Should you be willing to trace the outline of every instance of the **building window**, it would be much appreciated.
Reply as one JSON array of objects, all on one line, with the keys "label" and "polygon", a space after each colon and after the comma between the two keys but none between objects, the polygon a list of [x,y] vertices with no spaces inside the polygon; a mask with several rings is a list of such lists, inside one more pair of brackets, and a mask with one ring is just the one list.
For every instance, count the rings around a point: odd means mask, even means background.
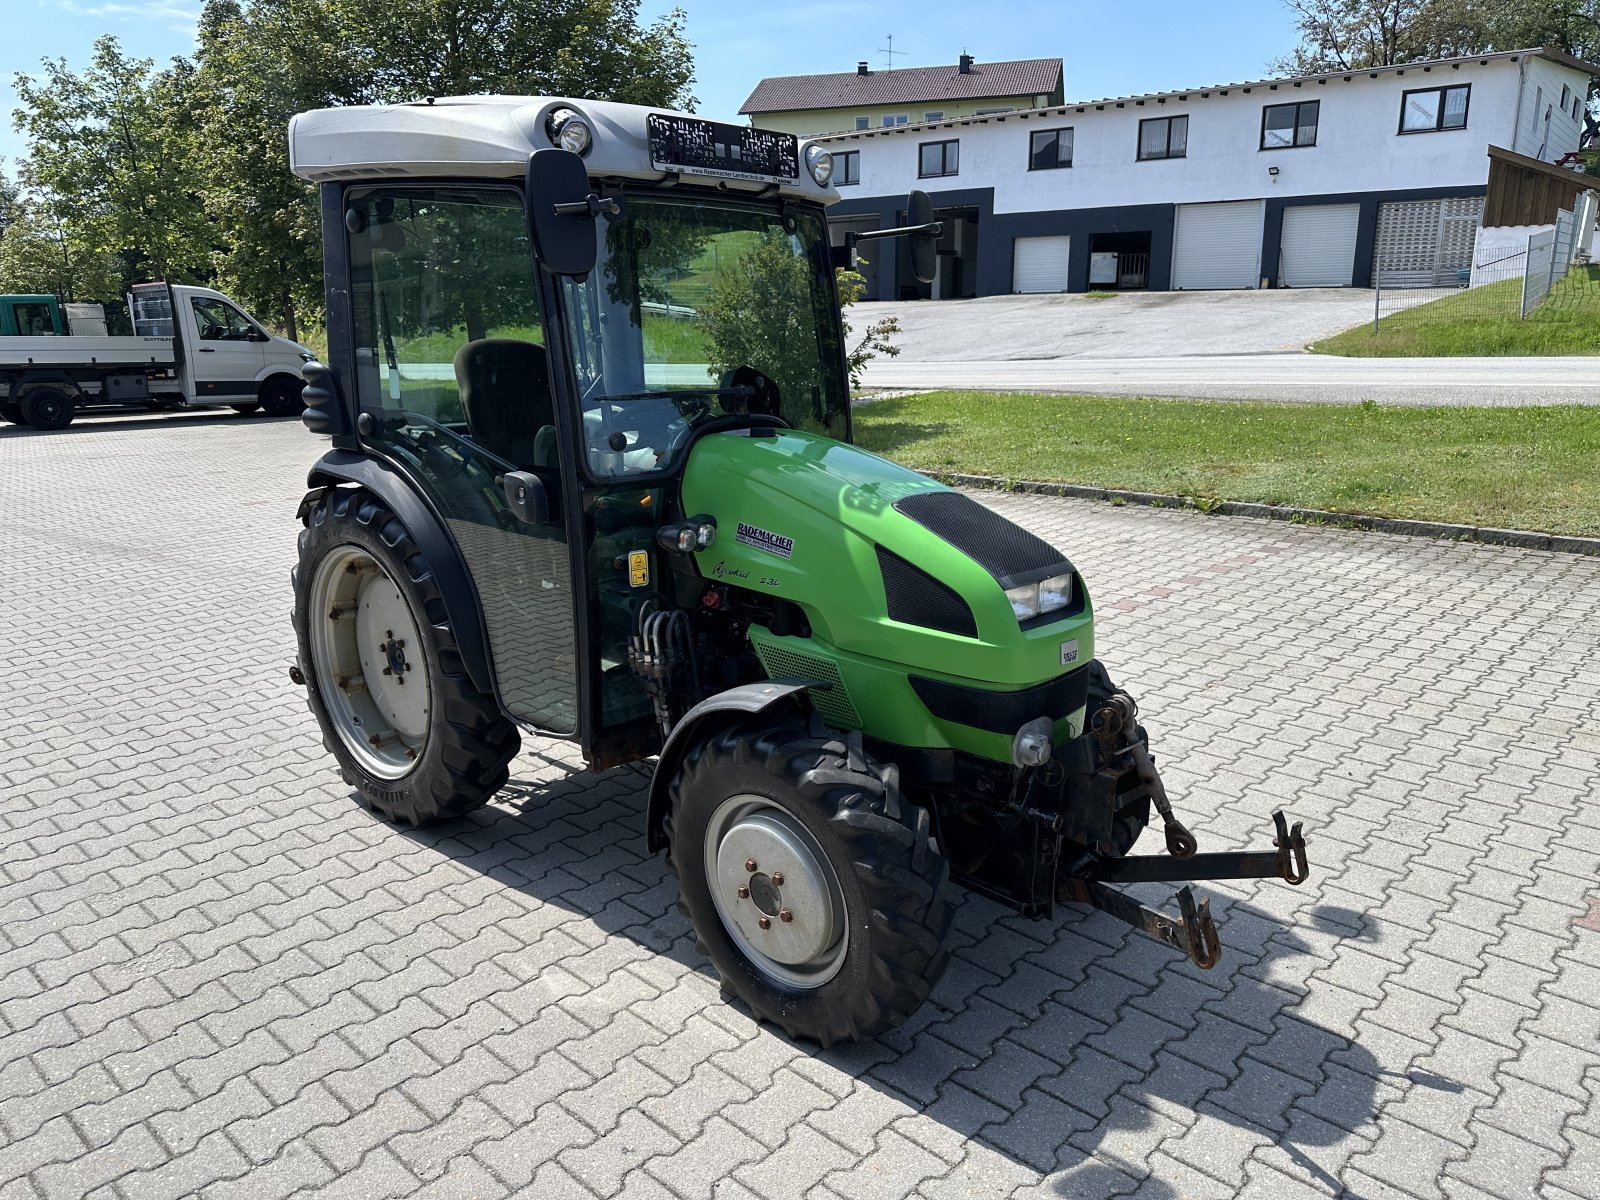
[{"label": "building window", "polygon": [[1560,107],[1565,115],[1567,112],[1571,97],[1571,90],[1569,86],[1564,84],[1562,88]]},{"label": "building window", "polygon": [[1073,129],[1069,128],[1035,131],[1030,137],[1029,170],[1039,170],[1072,167]]},{"label": "building window", "polygon": [[870,117],[859,115],[854,118],[854,128],[858,131],[867,130],[870,126]]},{"label": "building window", "polygon": [[897,115],[886,115],[881,118],[881,127],[887,128],[909,124],[909,117],[906,113]]},{"label": "building window", "polygon": [[942,121],[945,115],[944,110],[925,111],[924,116],[924,122],[931,122]]},{"label": "building window", "polygon": [[1470,84],[1403,92],[1399,133],[1429,132],[1466,128],[1467,120]]},{"label": "building window", "polygon": [[859,150],[833,153],[834,169],[833,181],[837,187],[860,183]]},{"label": "building window", "polygon": [[1141,120],[1139,127],[1138,160],[1152,160],[1186,157],[1188,115]]},{"label": "building window", "polygon": [[924,143],[919,146],[919,177],[925,178],[947,176],[955,176],[958,172],[958,140]]},{"label": "building window", "polygon": [[1312,101],[1266,106],[1263,113],[1260,150],[1316,146],[1320,101]]}]

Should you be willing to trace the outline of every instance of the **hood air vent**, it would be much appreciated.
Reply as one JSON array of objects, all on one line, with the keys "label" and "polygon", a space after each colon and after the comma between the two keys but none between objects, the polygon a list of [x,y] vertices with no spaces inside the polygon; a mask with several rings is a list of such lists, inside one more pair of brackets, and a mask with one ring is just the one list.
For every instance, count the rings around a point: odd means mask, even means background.
[{"label": "hood air vent", "polygon": [[915,493],[894,503],[894,509],[921,525],[984,567],[1004,589],[1038,581],[1074,569],[1064,555],[1041,539],[965,495],[954,490]]}]

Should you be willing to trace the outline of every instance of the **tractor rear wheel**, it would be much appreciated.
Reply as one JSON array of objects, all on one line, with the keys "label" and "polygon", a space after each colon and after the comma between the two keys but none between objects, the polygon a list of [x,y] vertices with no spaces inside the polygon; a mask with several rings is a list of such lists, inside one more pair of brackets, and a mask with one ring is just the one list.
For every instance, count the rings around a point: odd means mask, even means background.
[{"label": "tractor rear wheel", "polygon": [[508,781],[508,764],[519,748],[519,734],[492,696],[478,689],[465,670],[431,567],[403,523],[373,495],[357,488],[327,492],[313,507],[299,539],[299,560],[293,574],[295,605],[293,617],[308,702],[322,729],[324,743],[340,764],[343,779],[357,791],[363,805],[391,819],[417,825],[462,814],[482,806]]},{"label": "tractor rear wheel", "polygon": [[0,402],[0,419],[15,424],[27,424],[19,404],[8,402]]},{"label": "tractor rear wheel", "polygon": [[946,938],[952,919],[948,863],[929,838],[929,813],[901,797],[896,768],[879,766],[861,752],[859,736],[847,738],[797,718],[760,717],[723,728],[691,750],[673,781],[669,863],[679,882],[679,907],[694,927],[698,947],[714,964],[726,988],[742,998],[759,1017],[823,1045],[872,1037],[900,1024],[924,1002],[947,962]]}]

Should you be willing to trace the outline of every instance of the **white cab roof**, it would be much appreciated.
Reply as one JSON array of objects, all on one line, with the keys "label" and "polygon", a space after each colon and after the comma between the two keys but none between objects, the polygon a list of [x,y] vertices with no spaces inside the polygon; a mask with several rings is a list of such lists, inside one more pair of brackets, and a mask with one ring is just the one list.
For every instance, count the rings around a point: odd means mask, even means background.
[{"label": "white cab roof", "polygon": [[[295,174],[310,181],[407,178],[452,179],[456,178],[521,179],[531,152],[552,146],[544,119],[557,108],[571,108],[587,119],[594,131],[593,145],[583,160],[591,177],[612,177],[650,181],[665,179],[668,173],[651,166],[645,117],[672,111],[603,101],[521,96],[467,96],[395,105],[359,106],[316,110],[295,115],[289,125],[290,165]],[[817,186],[805,168],[802,143],[800,178],[779,184],[781,194],[830,203],[838,198],[836,190]],[[721,185],[734,192],[760,192],[771,184],[718,176],[683,167],[676,172],[691,182]]]}]

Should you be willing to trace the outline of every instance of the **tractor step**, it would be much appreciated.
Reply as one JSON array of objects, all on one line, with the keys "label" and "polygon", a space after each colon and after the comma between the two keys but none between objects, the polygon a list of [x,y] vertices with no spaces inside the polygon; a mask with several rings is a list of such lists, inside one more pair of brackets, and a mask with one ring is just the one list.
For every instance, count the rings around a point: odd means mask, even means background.
[{"label": "tractor step", "polygon": [[1220,960],[1221,948],[1207,898],[1196,902],[1191,887],[1185,886],[1177,893],[1181,916],[1177,920],[1149,908],[1105,885],[1112,883],[1170,882],[1214,879],[1277,878],[1297,886],[1310,875],[1301,823],[1289,826],[1281,810],[1273,815],[1276,836],[1273,850],[1195,854],[1183,859],[1159,855],[1133,856],[1110,860],[1092,859],[1085,874],[1066,875],[1057,880],[1056,901],[1088,904],[1185,953],[1198,966],[1207,970]]}]

